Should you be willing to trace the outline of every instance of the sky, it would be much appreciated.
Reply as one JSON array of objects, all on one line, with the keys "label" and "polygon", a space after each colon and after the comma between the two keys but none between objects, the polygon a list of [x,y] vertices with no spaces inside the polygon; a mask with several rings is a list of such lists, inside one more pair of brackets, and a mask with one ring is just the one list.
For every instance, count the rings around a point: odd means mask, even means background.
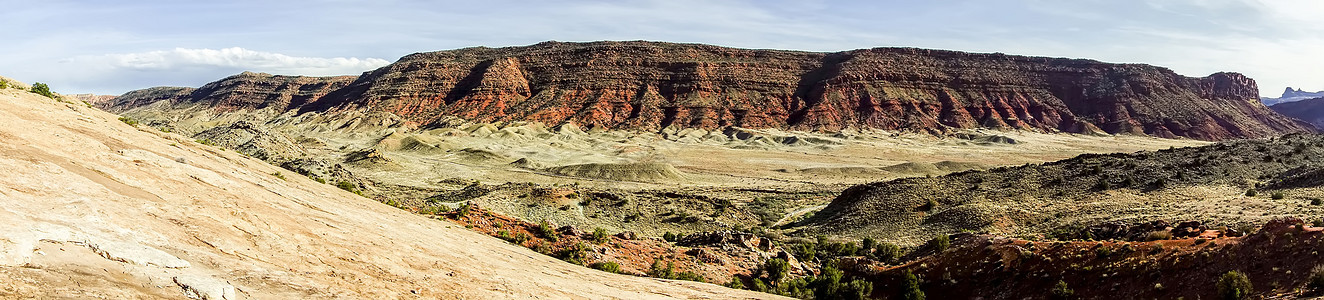
[{"label": "sky", "polygon": [[1324,24],[1316,19],[1324,13],[1324,0],[932,0],[923,1],[731,0],[553,0],[531,1],[485,0],[473,1],[355,0],[237,0],[215,1],[169,0],[0,0],[0,75],[23,81],[48,83],[56,92],[118,95],[131,90],[155,86],[197,86],[244,71],[291,75],[356,75],[385,65],[406,54],[478,46],[521,46],[546,41],[644,40],[714,44],[722,46],[831,52],[872,47],[914,47],[1058,57],[1085,58],[1122,63],[1143,63],[1167,67],[1183,75],[1199,77],[1222,71],[1240,72],[1256,79],[1264,96],[1277,96],[1288,86],[1314,91],[1324,90]]}]

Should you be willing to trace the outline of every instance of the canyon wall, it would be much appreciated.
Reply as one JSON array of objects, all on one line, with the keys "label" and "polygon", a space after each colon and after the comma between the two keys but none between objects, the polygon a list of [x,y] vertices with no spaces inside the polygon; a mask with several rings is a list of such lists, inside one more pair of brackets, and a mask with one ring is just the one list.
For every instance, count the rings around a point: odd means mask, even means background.
[{"label": "canyon wall", "polygon": [[1185,77],[1165,68],[1139,64],[1111,64],[1091,60],[1033,57],[905,48],[879,48],[832,53],[738,49],[707,45],[652,42],[602,42],[580,43],[546,42],[524,47],[488,48],[480,47],[406,55],[395,63],[356,77],[294,77],[247,73],[227,78],[195,90],[158,88],[127,93],[106,107],[118,112],[161,100],[205,104],[223,110],[281,107],[299,112],[361,110],[390,112],[422,126],[455,117],[476,122],[537,121],[553,125],[570,122],[593,127],[654,131],[669,127],[716,129],[728,126],[833,131],[849,128],[870,128],[938,133],[957,128],[1000,128],[1079,133],[1125,133],[1213,140],[1269,136],[1311,130],[1308,125],[1278,114],[1259,103],[1256,82],[1238,73],[1218,73],[1202,78]]}]

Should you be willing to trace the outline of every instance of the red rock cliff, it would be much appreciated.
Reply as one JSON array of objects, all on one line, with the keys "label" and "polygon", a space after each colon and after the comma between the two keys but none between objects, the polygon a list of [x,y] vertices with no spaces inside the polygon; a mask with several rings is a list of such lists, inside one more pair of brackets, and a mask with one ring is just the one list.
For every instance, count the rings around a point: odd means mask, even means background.
[{"label": "red rock cliff", "polygon": [[[339,80],[291,99],[238,88],[229,93],[212,92],[212,98],[192,97],[197,101],[209,101],[219,107],[252,107],[276,104],[307,111],[364,109],[389,111],[424,125],[450,115],[476,121],[539,121],[550,124],[569,122],[608,128],[654,130],[670,126],[714,129],[727,126],[788,128],[802,130],[835,130],[853,127],[937,132],[952,128],[998,127],[1073,132],[1141,133],[1164,137],[1189,137],[1210,140],[1266,136],[1309,130],[1307,126],[1271,111],[1258,102],[1255,81],[1236,73],[1219,73],[1203,78],[1184,77],[1164,68],[1135,64],[1112,64],[1089,60],[1033,57],[905,48],[881,48],[832,53],[738,49],[705,45],[650,42],[609,42],[575,43],[547,42],[525,47],[475,48],[412,54],[388,66],[366,73],[341,89]],[[269,85],[252,85],[254,89],[274,89]]]}]

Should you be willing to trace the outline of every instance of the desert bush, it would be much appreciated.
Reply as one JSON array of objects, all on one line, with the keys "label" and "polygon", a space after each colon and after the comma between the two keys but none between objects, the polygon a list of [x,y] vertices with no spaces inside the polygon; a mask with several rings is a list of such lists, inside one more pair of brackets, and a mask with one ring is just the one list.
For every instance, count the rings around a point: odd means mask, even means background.
[{"label": "desert bush", "polygon": [[950,238],[946,235],[942,235],[940,234],[928,242],[928,246],[932,248],[937,252],[941,252],[944,251],[950,247]]},{"label": "desert bush", "polygon": [[873,253],[874,258],[883,263],[892,263],[901,258],[902,253],[902,249],[897,245],[890,243],[884,242],[877,245],[875,250]]},{"label": "desert bush", "polygon": [[663,238],[665,241],[670,242],[675,242],[677,239],[677,235],[669,231],[664,233]]},{"label": "desert bush", "polygon": [[1245,193],[1244,195],[1248,197],[1252,197],[1257,196],[1258,192],[1254,189],[1248,189]]},{"label": "desert bush", "polygon": [[605,229],[601,228],[596,228],[592,234],[592,239],[594,243],[601,244],[606,243],[609,239]]},{"label": "desert bush", "polygon": [[690,281],[701,282],[706,282],[705,278],[694,272],[686,271],[684,272],[676,273],[673,279]]},{"label": "desert bush", "polygon": [[919,280],[910,270],[906,270],[903,275],[902,286],[901,292],[898,296],[899,299],[910,300],[924,300],[926,297],[924,293],[919,286]]},{"label": "desert bush", "polygon": [[763,269],[769,280],[774,285],[782,281],[788,273],[790,266],[786,260],[779,258],[774,258],[765,262]]},{"label": "desert bush", "polygon": [[669,261],[664,265],[662,264],[662,260],[663,259],[659,258],[654,260],[647,274],[653,277],[660,278],[664,278],[669,279],[675,277],[674,268],[674,262]]},{"label": "desert bush", "polygon": [[816,254],[816,250],[814,244],[803,242],[794,244],[789,247],[793,255],[803,260],[807,260],[813,258]]},{"label": "desert bush", "polygon": [[459,206],[455,211],[457,216],[461,218],[467,217],[473,211],[473,207],[470,202],[465,202],[465,203]]},{"label": "desert bush", "polygon": [[561,250],[557,257],[570,263],[582,265],[583,261],[591,250],[586,244],[580,242],[568,248]]},{"label": "desert bush", "polygon": [[1319,205],[1324,205],[1324,199],[1318,198],[1310,198],[1310,204],[1318,206]]},{"label": "desert bush", "polygon": [[539,224],[537,229],[539,234],[544,238],[548,239],[550,241],[554,242],[558,239],[559,235],[555,231],[547,220],[542,220]]},{"label": "desert bush", "polygon": [[742,280],[738,276],[732,275],[732,276],[731,280],[727,283],[723,285],[723,286],[734,289],[745,289],[745,286]]},{"label": "desert bush", "polygon": [[45,84],[40,82],[35,82],[31,87],[29,91],[33,93],[54,99],[56,97],[50,90],[49,86]]},{"label": "desert bush", "polygon": [[530,240],[531,238],[532,237],[527,234],[522,232],[519,232],[514,235],[511,241],[512,242],[518,245],[522,245],[526,242]]},{"label": "desert bush", "polygon": [[7,89],[9,88],[9,84],[8,81],[2,80],[0,80],[0,89]]},{"label": "desert bush", "polygon": [[1284,199],[1285,198],[1285,194],[1283,192],[1277,191],[1279,192],[1275,192],[1271,193],[1271,199],[1278,200]]},{"label": "desert bush", "polygon": [[620,265],[615,262],[597,262],[590,265],[591,268],[607,272],[614,273],[621,273]]},{"label": "desert bush", "polygon": [[1253,286],[1247,276],[1240,272],[1236,271],[1230,271],[1221,276],[1216,285],[1218,298],[1226,300],[1235,300],[1248,299],[1253,291]]},{"label": "desert bush", "polygon": [[1146,238],[1147,241],[1168,240],[1172,239],[1173,235],[1170,231],[1164,230],[1160,230],[1158,231],[1154,231],[1149,233]]},{"label": "desert bush", "polygon": [[140,123],[137,120],[129,117],[120,117],[117,119],[122,122],[131,126],[136,126]]},{"label": "desert bush", "polygon": [[362,195],[360,194],[362,193],[358,190],[356,185],[350,182],[346,181],[340,181],[336,183],[336,187],[349,192]]},{"label": "desert bush", "polygon": [[877,245],[877,241],[872,238],[866,237],[861,240],[861,247],[856,255],[860,255],[864,256],[869,255],[872,251]]},{"label": "desert bush", "polygon": [[287,180],[287,178],[280,172],[273,172],[272,175],[277,178],[281,180]]},{"label": "desert bush", "polygon": [[1068,287],[1067,283],[1061,280],[1059,280],[1055,285],[1050,292],[1050,299],[1061,300],[1072,299],[1070,298],[1074,295],[1074,291]]}]

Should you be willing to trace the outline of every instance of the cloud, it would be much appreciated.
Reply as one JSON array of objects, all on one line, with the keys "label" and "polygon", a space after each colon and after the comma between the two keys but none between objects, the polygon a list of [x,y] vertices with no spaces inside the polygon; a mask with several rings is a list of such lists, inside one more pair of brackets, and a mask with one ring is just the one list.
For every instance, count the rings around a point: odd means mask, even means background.
[{"label": "cloud", "polygon": [[221,49],[193,49],[177,48],[172,50],[122,54],[111,54],[95,56],[78,56],[66,62],[81,65],[96,65],[105,67],[144,71],[163,71],[202,68],[240,69],[281,74],[292,74],[318,76],[355,74],[391,63],[383,59],[373,58],[362,59],[338,57],[334,58],[298,57],[276,53],[257,51],[236,47]]}]

